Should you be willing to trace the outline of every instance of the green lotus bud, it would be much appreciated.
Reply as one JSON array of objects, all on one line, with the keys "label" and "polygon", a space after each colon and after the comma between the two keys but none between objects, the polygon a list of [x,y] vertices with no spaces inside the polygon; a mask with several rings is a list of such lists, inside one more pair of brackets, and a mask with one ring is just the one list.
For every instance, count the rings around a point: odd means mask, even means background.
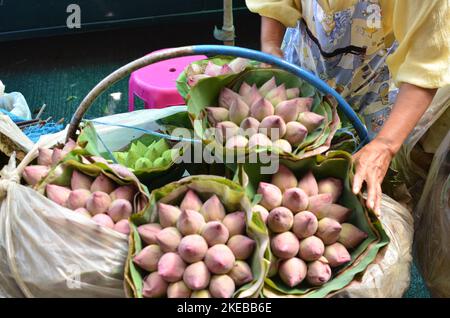
[{"label": "green lotus bud", "polygon": [[351,213],[351,210],[343,206],[336,204],[330,204],[328,205],[324,205],[320,207],[317,211],[317,215],[319,219],[326,218],[330,218],[335,220],[339,222],[340,223],[344,223],[349,217]]},{"label": "green lotus bud", "polygon": [[244,212],[243,212],[237,211],[239,212],[234,212],[226,215],[222,221],[224,226],[227,228],[229,233],[230,237],[239,234],[245,234],[246,222],[246,217]]},{"label": "green lotus bud", "polygon": [[91,194],[92,193],[88,190],[83,189],[79,189],[77,190],[73,190],[70,194],[67,201],[67,206],[68,208],[73,210],[86,207],[87,200],[90,198]]},{"label": "green lotus bud", "polygon": [[130,202],[124,199],[117,199],[111,203],[111,205],[108,210],[107,214],[112,218],[114,222],[117,222],[121,220],[128,219],[131,215],[133,211],[133,208]]},{"label": "green lotus bud", "polygon": [[263,119],[259,127],[259,132],[265,134],[270,137],[276,139],[274,140],[279,139],[283,137],[285,135],[286,131],[286,125],[283,119],[279,116],[273,115],[274,116],[269,116]]},{"label": "green lotus bud", "polygon": [[310,196],[309,198],[309,202],[307,210],[312,212],[313,213],[317,216],[319,213],[320,209],[324,208],[323,207],[332,203],[332,195],[329,193],[322,193],[324,194],[319,194],[314,196]]},{"label": "green lotus bud", "polygon": [[145,158],[139,158],[136,162],[134,166],[135,169],[138,170],[143,170],[148,169],[153,167],[153,165],[151,161],[149,159]]},{"label": "green lotus bud", "polygon": [[114,228],[114,223],[113,221],[108,215],[104,214],[97,214],[92,217],[92,221],[102,226],[112,229]]},{"label": "green lotus bud", "polygon": [[153,244],[147,246],[138,253],[137,255],[133,257],[133,261],[136,265],[145,270],[151,272],[156,271],[158,268],[158,264],[159,260],[162,256],[165,253],[163,253],[158,245]]},{"label": "green lotus bud", "polygon": [[236,98],[232,104],[231,104],[229,112],[229,117],[231,121],[238,125],[240,125],[243,120],[249,116],[250,110],[249,106],[240,98],[237,99]]},{"label": "green lotus bud", "polygon": [[159,157],[161,158],[157,158],[153,163],[154,164],[152,164],[154,168],[161,168],[167,165],[168,163],[163,159],[165,158]]},{"label": "green lotus bud", "polygon": [[304,126],[300,123],[292,121],[293,122],[288,122],[286,125],[286,132],[284,136],[284,140],[285,138],[291,145],[296,146],[300,145],[303,142],[306,137],[308,132],[305,126]]},{"label": "green lotus bud", "polygon": [[291,232],[286,232],[275,235],[271,240],[271,250],[275,256],[281,259],[288,259],[293,257],[297,255],[299,250],[299,242],[296,236]]},{"label": "green lotus bud", "polygon": [[217,141],[221,143],[224,143],[230,138],[237,135],[239,132],[239,126],[237,126],[234,122],[230,121],[223,121],[225,122],[218,123],[216,126],[216,130],[215,132]]},{"label": "green lotus bud", "polygon": [[283,192],[284,192],[288,189],[297,187],[297,179],[293,173],[290,169],[283,165],[280,165],[278,171],[272,176],[271,183],[276,186]]},{"label": "green lotus bud", "polygon": [[242,235],[235,235],[231,237],[227,243],[227,245],[234,255],[237,260],[245,260],[249,258],[252,254],[254,250],[256,245],[255,241],[246,236]]},{"label": "green lotus bud", "polygon": [[204,257],[208,249],[208,245],[204,238],[196,233],[192,235],[188,235],[182,238],[179,246],[178,247],[178,252],[181,257],[185,262],[189,263],[193,263],[201,261]]},{"label": "green lotus bud", "polygon": [[300,94],[300,89],[296,87],[288,89],[286,91],[287,98],[290,99],[298,98]]},{"label": "green lotus bud", "polygon": [[[153,143],[147,150],[145,154],[144,153],[144,157],[150,161],[150,163],[149,165],[147,161],[144,162],[150,169],[153,165],[153,163],[159,156],[158,152],[154,146],[155,143]],[[142,159],[141,157],[140,159]]]},{"label": "green lotus bud", "polygon": [[320,115],[313,112],[304,112],[300,113],[297,120],[303,125],[307,128],[308,132],[311,132],[318,128],[324,121],[325,117]]},{"label": "green lotus bud", "polygon": [[152,223],[154,224],[148,224],[142,225],[137,228],[139,234],[142,240],[147,244],[156,244],[157,242],[156,235],[160,232],[162,228],[160,224]]},{"label": "green lotus bud", "polygon": [[142,292],[143,297],[148,298],[158,298],[163,297],[166,293],[168,287],[168,283],[157,273],[159,272],[153,272],[144,278],[144,282]]},{"label": "green lotus bud", "polygon": [[232,279],[234,282],[236,287],[239,287],[253,280],[253,275],[250,267],[245,261],[241,261],[240,260],[236,261],[233,267],[229,273],[228,274]]},{"label": "green lotus bud", "polygon": [[272,78],[262,85],[259,89],[261,95],[265,96],[271,91],[277,87],[275,77],[272,77]]},{"label": "green lotus bud", "polygon": [[220,222],[218,221],[213,221],[206,223],[202,230],[202,235],[204,239],[205,239],[209,246],[213,246],[217,244],[225,244],[228,240],[229,236],[229,232],[226,226]]},{"label": "green lotus bud", "polygon": [[260,204],[261,205],[268,210],[271,210],[275,208],[280,206],[282,201],[282,193],[280,189],[276,186],[272,184],[263,182],[260,182],[258,188],[257,193],[261,195],[262,197]]},{"label": "green lotus bud", "polygon": [[114,225],[114,230],[120,233],[127,235],[130,233],[130,228],[129,221],[125,219],[123,220],[121,220]]},{"label": "green lotus bud", "polygon": [[315,234],[318,228],[318,221],[315,215],[311,212],[307,211],[302,212],[298,213],[294,216],[293,231],[296,236],[300,239],[303,239],[311,236]]},{"label": "green lotus bud", "polygon": [[23,176],[24,180],[31,186],[35,186],[37,184],[49,174],[50,168],[46,166],[38,165],[34,166],[29,166],[24,169]]},{"label": "green lotus bud", "polygon": [[130,202],[134,202],[134,198],[137,192],[136,187],[132,185],[124,185],[126,186],[121,186],[115,189],[110,195],[110,196],[113,201],[117,199],[124,199]]},{"label": "green lotus bud", "polygon": [[185,271],[186,265],[182,259],[178,254],[172,252],[168,252],[170,253],[163,254],[160,258],[158,262],[158,272],[161,277],[167,282],[176,282],[182,279],[184,271]]},{"label": "green lotus bud", "polygon": [[84,208],[77,208],[79,209],[75,209],[74,212],[78,214],[82,215],[90,219],[91,217],[92,219],[92,217],[88,210]]},{"label": "green lotus bud", "polygon": [[274,108],[270,101],[264,98],[260,98],[260,99],[255,101],[250,107],[250,116],[260,122],[261,121],[265,119],[266,117],[274,115]]},{"label": "green lotus bud", "polygon": [[180,232],[184,235],[196,234],[200,233],[205,224],[205,221],[203,217],[199,212],[192,210],[183,210],[177,222],[177,227]]},{"label": "green lotus bud", "polygon": [[168,227],[161,230],[156,234],[156,240],[160,247],[162,251],[166,253],[171,252],[176,252],[180,243],[182,237],[180,233],[176,228],[172,227]]},{"label": "green lotus bud", "polygon": [[343,190],[343,184],[341,180],[336,178],[333,178],[329,177],[318,182],[318,186],[319,192],[320,194],[329,193],[332,195],[332,203],[333,203],[337,202],[341,195]]},{"label": "green lotus bud", "polygon": [[284,83],[279,86],[269,91],[265,97],[272,103],[272,105],[276,107],[280,102],[287,100],[287,97],[285,85]]},{"label": "green lotus bud", "polygon": [[301,178],[298,184],[298,188],[301,188],[309,197],[314,196],[319,194],[319,192],[317,182],[312,172],[310,171],[309,171]]},{"label": "green lotus bud", "polygon": [[233,280],[227,275],[216,275],[211,278],[209,289],[209,290],[213,298],[231,298],[233,295],[235,291],[235,285]]},{"label": "green lotus bud", "polygon": [[159,221],[163,228],[167,227],[171,227],[175,226],[181,214],[181,210],[177,207],[167,204],[162,203],[158,203],[157,205],[158,209],[158,213]]},{"label": "green lotus bud", "polygon": [[218,123],[221,122],[229,120],[229,110],[225,108],[221,107],[206,107],[206,111],[208,120],[211,125],[214,126]]},{"label": "green lotus bud", "polygon": [[227,273],[231,270],[233,266],[235,261],[235,257],[233,253],[227,245],[222,244],[218,244],[209,248],[204,259],[204,261],[210,272],[217,274],[222,274]]},{"label": "green lotus bud", "polygon": [[319,259],[323,255],[325,247],[324,244],[321,239],[315,236],[310,236],[300,241],[299,251],[298,255],[302,260],[307,261],[314,261]]},{"label": "green lotus bud", "polygon": [[98,191],[97,192],[93,192],[86,202],[86,207],[92,215],[106,213],[108,210],[111,204],[111,199],[109,195],[107,193]]},{"label": "green lotus bud", "polygon": [[203,204],[199,197],[196,194],[193,190],[188,190],[185,195],[180,205],[180,209],[183,211],[184,210],[189,210],[200,211],[201,208]]},{"label": "green lotus bud", "polygon": [[287,140],[283,139],[278,139],[272,143],[272,147],[280,152],[292,153],[293,150],[291,145]]},{"label": "green lotus bud", "polygon": [[287,122],[296,121],[299,116],[299,110],[300,110],[299,106],[298,99],[293,99],[289,100],[286,100],[281,102],[276,106],[275,111],[275,115],[277,115],[281,117],[287,124]]},{"label": "green lotus bud", "polygon": [[337,267],[342,265],[350,261],[351,257],[345,246],[339,243],[334,243],[334,244],[327,246],[325,249],[324,255],[328,262],[331,268],[332,267]]},{"label": "green lotus bud", "polygon": [[200,291],[196,291],[192,292],[191,297],[192,298],[212,298],[211,295],[208,290],[198,290]]},{"label": "green lotus bud", "polygon": [[186,285],[183,281],[178,281],[180,282],[172,283],[168,286],[167,293],[167,297],[170,298],[189,298],[191,294],[191,291]]},{"label": "green lotus bud", "polygon": [[116,185],[113,180],[109,179],[108,177],[103,174],[100,174],[94,181],[91,186],[90,190],[92,191],[90,192],[98,192],[96,191],[103,192],[109,194],[116,189]]},{"label": "green lotus bud", "polygon": [[221,92],[219,96],[219,106],[228,109],[230,109],[231,105],[234,101],[235,99],[240,98],[239,94],[238,94],[230,89],[225,87],[221,90]]},{"label": "green lotus bud", "polygon": [[265,135],[261,133],[257,133],[259,134],[255,134],[250,137],[248,145],[249,148],[260,147],[266,148],[272,146],[272,143],[270,139]]},{"label": "green lotus bud", "polygon": [[201,261],[188,265],[186,268],[183,275],[183,280],[188,287],[189,288],[194,291],[200,291],[208,287],[210,280],[210,273],[205,263]]},{"label": "green lotus bud", "polygon": [[252,117],[248,117],[242,121],[240,127],[242,130],[245,136],[251,136],[257,133],[260,123],[258,120]]},{"label": "green lotus bud", "polygon": [[320,286],[324,284],[330,280],[331,276],[331,269],[329,265],[324,263],[320,261],[315,261],[309,264],[308,263],[307,280],[311,285],[316,286]]},{"label": "green lotus bud", "polygon": [[246,137],[238,135],[239,136],[234,136],[228,139],[225,145],[225,148],[229,149],[242,148],[246,148],[248,144],[248,140]]},{"label": "green lotus bud", "polygon": [[274,233],[282,233],[290,230],[293,224],[294,217],[292,212],[288,209],[284,207],[279,207],[270,211],[267,221],[268,226],[270,230]]},{"label": "green lotus bud", "polygon": [[357,247],[363,241],[368,237],[367,233],[364,232],[359,229],[355,226],[349,223],[344,223],[340,226],[342,227],[338,241],[342,244],[348,249],[353,249]]},{"label": "green lotus bud", "polygon": [[52,164],[52,157],[53,151],[50,149],[40,147],[38,151],[39,151],[38,158],[38,165],[45,166],[51,166]]},{"label": "green lotus bud", "polygon": [[305,279],[307,272],[307,266],[304,261],[298,258],[294,257],[289,259],[282,261],[279,266],[279,275],[282,281],[287,285],[292,288],[298,285]]},{"label": "green lotus bud", "polygon": [[54,202],[62,206],[66,206],[69,197],[71,192],[71,190],[65,187],[63,187],[56,185],[48,184],[46,187],[46,194],[47,198],[48,198]]},{"label": "green lotus bud", "polygon": [[334,243],[338,240],[340,231],[341,231],[341,227],[340,223],[336,220],[331,218],[325,217],[319,221],[319,223],[318,236],[322,238],[326,245]]}]

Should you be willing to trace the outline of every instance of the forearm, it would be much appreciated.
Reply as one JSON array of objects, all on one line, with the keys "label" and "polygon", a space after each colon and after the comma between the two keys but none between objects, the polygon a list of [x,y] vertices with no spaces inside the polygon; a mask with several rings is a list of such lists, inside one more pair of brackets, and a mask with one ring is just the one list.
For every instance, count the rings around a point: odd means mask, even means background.
[{"label": "forearm", "polygon": [[263,52],[269,46],[281,47],[282,42],[286,28],[282,23],[274,19],[266,17],[262,17],[261,24],[261,43]]},{"label": "forearm", "polygon": [[393,107],[391,114],[376,138],[377,140],[381,141],[387,145],[392,155],[397,153],[401,146],[428,108],[436,92],[436,89],[426,89],[407,83],[401,85],[397,99]]}]

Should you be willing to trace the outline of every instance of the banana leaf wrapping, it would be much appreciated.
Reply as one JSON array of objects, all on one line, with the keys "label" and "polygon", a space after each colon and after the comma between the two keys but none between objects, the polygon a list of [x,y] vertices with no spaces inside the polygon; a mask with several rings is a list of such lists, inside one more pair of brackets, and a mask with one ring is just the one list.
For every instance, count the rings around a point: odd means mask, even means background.
[{"label": "banana leaf wrapping", "polygon": [[[278,277],[271,278],[267,277],[262,292],[262,297],[326,297],[350,284],[357,275],[361,274],[376,257],[380,249],[389,243],[389,238],[385,232],[381,223],[376,217],[373,212],[366,209],[361,196],[354,195],[351,190],[352,170],[351,155],[342,151],[331,151],[324,155],[320,155],[299,161],[280,160],[280,164],[286,165],[298,177],[311,170],[317,179],[332,177],[342,180],[344,187],[342,195],[338,203],[353,210],[348,221],[369,235],[356,249],[351,252],[351,261],[344,266],[333,270],[332,279],[320,287],[312,287],[305,282],[294,288],[287,287]],[[248,187],[246,187],[248,195],[256,198],[255,193],[260,181],[270,182],[271,175],[261,175],[259,171],[260,166],[244,164],[241,168],[247,176]],[[266,252],[266,257],[269,261],[273,257],[269,248]]]},{"label": "banana leaf wrapping", "polygon": [[213,194],[217,195],[223,204],[228,214],[238,210],[246,212],[247,235],[256,241],[256,246],[250,262],[254,280],[242,286],[235,292],[234,297],[241,298],[257,297],[259,294],[269,267],[269,262],[264,257],[264,253],[267,249],[269,240],[266,227],[259,217],[254,217],[251,212],[251,203],[247,197],[243,188],[238,184],[228,179],[217,176],[198,175],[184,178],[176,182],[171,183],[159,189],[152,191],[150,199],[151,203],[151,209],[147,210],[143,213],[134,214],[131,218],[131,228],[129,252],[125,270],[125,285],[127,296],[142,298],[143,271],[134,265],[132,258],[142,250],[143,244],[137,230],[138,226],[144,224],[158,222],[157,209],[156,203],[160,202],[168,204],[175,204],[180,202],[184,194],[190,189],[194,190],[198,194],[202,200],[206,200]]},{"label": "banana leaf wrapping", "polygon": [[[288,152],[270,147],[265,148],[259,147],[256,149],[263,149],[277,154],[282,158],[286,158],[290,160],[299,160],[320,154],[326,152],[330,148],[333,137],[340,126],[340,121],[337,110],[337,102],[330,96],[324,96],[312,86],[301,79],[290,73],[280,69],[256,68],[248,69],[238,74],[231,74],[214,77],[206,78],[200,81],[191,89],[187,98],[188,112],[194,127],[195,134],[206,144],[220,152],[224,153],[223,145],[218,143],[216,139],[208,132],[208,128],[212,128],[207,118],[206,107],[217,107],[220,91],[225,87],[237,91],[241,84],[245,82],[250,85],[256,84],[258,88],[273,77],[275,77],[277,85],[285,84],[286,89],[293,88],[300,88],[300,97],[311,97],[313,100],[311,111],[324,117],[323,121],[319,127],[307,135],[303,142],[297,146],[293,147],[292,152]],[[249,153],[247,146],[245,149],[241,148],[242,152]]]}]

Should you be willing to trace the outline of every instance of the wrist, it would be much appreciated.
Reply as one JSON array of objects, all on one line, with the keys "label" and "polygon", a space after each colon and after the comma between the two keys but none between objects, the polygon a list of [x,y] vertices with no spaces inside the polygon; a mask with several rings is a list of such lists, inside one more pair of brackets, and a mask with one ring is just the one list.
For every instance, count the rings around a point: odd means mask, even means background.
[{"label": "wrist", "polygon": [[392,159],[395,156],[399,150],[401,146],[401,143],[399,143],[394,139],[389,138],[381,136],[377,136],[373,141],[381,145],[385,151],[387,151],[390,155]]}]

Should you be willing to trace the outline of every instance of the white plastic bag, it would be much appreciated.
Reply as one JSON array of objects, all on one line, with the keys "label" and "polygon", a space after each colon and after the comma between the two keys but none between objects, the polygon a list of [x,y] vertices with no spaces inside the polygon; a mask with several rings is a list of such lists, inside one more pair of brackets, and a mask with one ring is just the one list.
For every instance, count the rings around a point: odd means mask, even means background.
[{"label": "white plastic bag", "polygon": [[0,108],[5,110],[16,116],[24,118],[26,120],[31,120],[31,113],[27,103],[23,95],[18,92],[4,93],[5,87],[0,80]]}]

